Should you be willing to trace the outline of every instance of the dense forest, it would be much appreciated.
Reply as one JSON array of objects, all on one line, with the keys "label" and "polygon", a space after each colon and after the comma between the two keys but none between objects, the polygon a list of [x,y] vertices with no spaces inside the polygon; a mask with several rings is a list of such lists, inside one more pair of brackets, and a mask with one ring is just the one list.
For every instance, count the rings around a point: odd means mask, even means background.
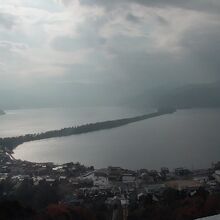
[{"label": "dense forest", "polygon": [[53,130],[45,132],[33,134],[27,134],[22,136],[12,137],[0,138],[0,145],[2,148],[6,148],[11,151],[19,145],[24,143],[27,142],[45,139],[57,137],[60,137],[73,135],[86,133],[101,130],[114,128],[136,122],[150,118],[159,116],[165,114],[173,113],[176,110],[169,108],[165,109],[161,109],[156,112],[149,114],[134,117],[115,120],[106,121],[102,122],[92,123],[79,126],[73,127],[64,128],[59,130]]},{"label": "dense forest", "polygon": [[[85,206],[72,206],[60,203],[59,205],[60,196],[58,192],[61,191],[59,187],[55,185],[50,188],[46,183],[42,183],[37,186],[33,186],[27,180],[20,184],[17,190],[12,192],[10,190],[10,185],[8,186],[7,181],[2,181],[0,184],[0,196],[2,187],[8,188],[9,193],[4,198],[6,199],[0,202],[0,219],[7,219],[12,220],[16,219],[37,220],[55,220],[59,219],[68,220],[107,220],[111,219],[112,208],[105,204],[102,197],[97,198],[95,201],[85,200],[89,205]],[[176,190],[170,189],[165,190],[163,194],[163,201],[156,203],[151,195],[146,196],[141,199],[139,203],[133,202],[128,206],[128,215],[127,220],[191,220],[200,218],[206,216],[215,215],[219,213],[220,207],[220,194],[209,194],[205,189],[201,188],[193,196],[189,196],[182,192]]]}]

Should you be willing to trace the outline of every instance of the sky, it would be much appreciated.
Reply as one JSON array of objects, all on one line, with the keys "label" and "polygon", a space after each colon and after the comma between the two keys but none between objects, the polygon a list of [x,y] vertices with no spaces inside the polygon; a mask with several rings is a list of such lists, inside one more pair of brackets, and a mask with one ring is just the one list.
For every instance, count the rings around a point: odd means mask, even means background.
[{"label": "sky", "polygon": [[58,105],[73,105],[117,103],[124,99],[139,94],[148,89],[162,87],[169,87],[189,84],[214,82],[219,81],[220,53],[220,0],[96,0],[0,0],[0,106],[6,108],[27,106],[45,106],[49,104]]}]

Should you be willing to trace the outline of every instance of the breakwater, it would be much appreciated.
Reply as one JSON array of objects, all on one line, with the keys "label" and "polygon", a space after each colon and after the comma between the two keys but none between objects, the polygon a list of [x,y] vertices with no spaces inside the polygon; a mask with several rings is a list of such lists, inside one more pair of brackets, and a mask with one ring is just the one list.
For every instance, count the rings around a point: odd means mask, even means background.
[{"label": "breakwater", "polygon": [[167,109],[165,110],[159,110],[156,112],[139,116],[127,118],[106,121],[87,124],[82,125],[73,127],[64,128],[57,130],[53,130],[40,133],[21,135],[23,136],[12,137],[0,138],[0,147],[3,149],[7,148],[7,150],[12,151],[18,146],[26,142],[41,140],[51,138],[68,136],[82,134],[101,130],[110,129],[123,126],[132,123],[144,120],[151,118],[160,116],[166,114],[170,114],[176,111],[173,109]]}]

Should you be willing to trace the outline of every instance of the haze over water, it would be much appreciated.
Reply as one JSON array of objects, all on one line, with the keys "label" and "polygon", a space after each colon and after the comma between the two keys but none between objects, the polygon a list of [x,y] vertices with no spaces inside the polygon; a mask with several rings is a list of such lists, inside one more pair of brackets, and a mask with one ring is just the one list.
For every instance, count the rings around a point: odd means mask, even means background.
[{"label": "haze over water", "polygon": [[[35,108],[57,106],[105,106],[126,104],[132,106],[173,106],[181,108],[194,107],[220,107],[220,51],[219,47],[220,31],[220,0],[207,1],[139,0],[98,1],[88,0],[40,0],[36,1],[0,0],[0,109]],[[128,125],[120,128],[65,138],[47,140],[24,144],[15,151],[15,157],[36,161],[52,161],[56,162],[75,161],[99,167],[110,165],[120,165],[133,168],[139,167],[180,166],[209,166],[211,162],[219,159],[219,110],[188,110]],[[145,113],[132,109],[102,108],[61,108],[59,109],[36,109],[8,111],[6,115],[0,117],[0,137],[14,136],[40,132],[88,123],[135,116]]]},{"label": "haze over water", "polygon": [[[166,165],[170,168],[185,166],[191,168],[197,168],[210,167],[211,163],[220,160],[220,138],[219,134],[220,126],[220,109],[195,109],[193,110],[180,110],[172,114],[149,119],[118,128],[61,138],[56,138],[26,143],[17,148],[14,155],[16,158],[26,160],[38,162],[48,162],[63,163],[72,161],[81,163],[87,165],[92,165],[97,168],[106,167],[110,165],[134,169],[143,168],[156,169]],[[85,109],[49,109],[27,110],[9,111],[7,116],[0,117],[0,126],[1,136],[11,136],[21,134],[36,132],[99,121],[133,116],[144,113],[133,109],[111,108],[89,108]]]},{"label": "haze over water", "polygon": [[128,109],[116,107],[98,107],[100,108],[92,107],[88,107],[80,108],[50,108],[28,109],[12,110],[6,111],[6,115],[0,117],[0,137],[8,137],[22,135],[31,133],[35,133],[67,127],[74,126],[101,121],[116,119],[126,117],[130,117],[154,111],[151,109],[141,111],[133,108]]}]

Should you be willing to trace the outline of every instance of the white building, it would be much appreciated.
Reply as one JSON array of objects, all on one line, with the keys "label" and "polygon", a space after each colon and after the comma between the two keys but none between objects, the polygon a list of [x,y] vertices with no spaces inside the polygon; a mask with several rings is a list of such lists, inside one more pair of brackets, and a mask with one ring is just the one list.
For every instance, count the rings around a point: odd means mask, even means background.
[{"label": "white building", "polygon": [[93,181],[94,186],[100,186],[98,187],[107,186],[109,185],[109,181],[107,175],[102,174],[98,172],[93,172],[88,175],[82,178],[85,179],[89,179]]},{"label": "white building", "polygon": [[213,176],[219,184],[220,182],[220,170],[216,170],[214,174],[213,175]]},{"label": "white building", "polygon": [[122,177],[122,182],[125,183],[132,183],[136,180],[135,176],[134,176],[131,174],[124,174]]}]

